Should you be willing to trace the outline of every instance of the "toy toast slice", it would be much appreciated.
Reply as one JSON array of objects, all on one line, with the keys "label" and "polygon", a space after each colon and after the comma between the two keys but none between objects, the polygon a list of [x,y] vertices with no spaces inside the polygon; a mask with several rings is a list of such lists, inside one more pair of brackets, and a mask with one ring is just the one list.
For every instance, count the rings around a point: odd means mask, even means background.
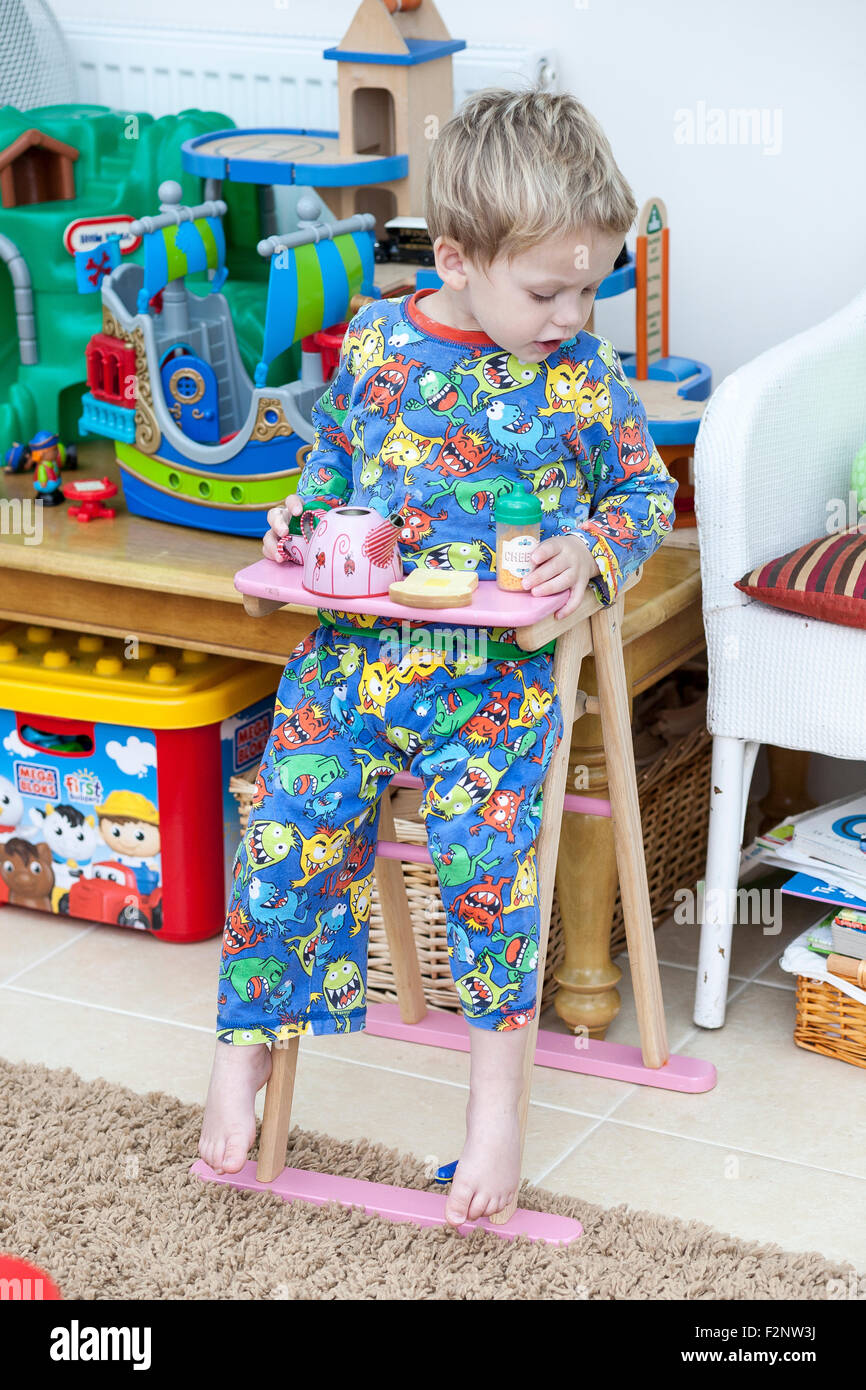
[{"label": "toy toast slice", "polygon": [[471,571],[427,570],[416,568],[404,579],[391,583],[389,587],[389,597],[392,601],[406,606],[432,609],[467,605],[471,603],[472,595],[478,584],[477,572]]}]

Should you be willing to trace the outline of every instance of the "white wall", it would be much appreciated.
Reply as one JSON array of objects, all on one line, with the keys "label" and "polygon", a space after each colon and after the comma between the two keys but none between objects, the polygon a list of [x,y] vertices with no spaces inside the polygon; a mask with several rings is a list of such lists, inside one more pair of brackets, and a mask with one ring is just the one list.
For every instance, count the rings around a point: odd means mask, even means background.
[{"label": "white wall", "polygon": [[[561,88],[575,92],[600,119],[640,204],[650,193],[663,196],[672,222],[671,350],[710,363],[715,382],[758,352],[831,314],[866,284],[866,104],[863,100],[866,9],[861,0],[728,0],[711,6],[687,0],[512,0],[438,0],[451,33],[473,43],[547,44],[558,61]],[[357,6],[352,0],[246,0],[241,10],[234,0],[149,0],[147,10],[124,16],[112,0],[52,0],[57,18],[141,21],[236,31],[242,21],[248,32],[293,33],[332,42],[345,30]],[[704,108],[764,110],[769,148],[780,131],[779,152],[766,154],[761,144],[682,144],[675,139],[676,112],[697,113]],[[613,301],[600,306],[596,326],[627,347],[633,339],[630,303]]]}]

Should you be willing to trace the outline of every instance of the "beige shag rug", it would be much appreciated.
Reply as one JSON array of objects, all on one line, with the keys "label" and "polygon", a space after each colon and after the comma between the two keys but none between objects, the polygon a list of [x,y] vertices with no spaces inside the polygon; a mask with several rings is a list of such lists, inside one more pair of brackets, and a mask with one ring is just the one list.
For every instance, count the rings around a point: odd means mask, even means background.
[{"label": "beige shag rug", "polygon": [[[825,1299],[828,1279],[847,1279],[853,1267],[831,1262],[815,1252],[788,1253],[779,1247],[738,1240],[706,1226],[619,1206],[610,1210],[524,1184],[520,1205],[578,1217],[586,1234],[567,1248],[504,1240],[478,1230],[465,1237],[444,1229],[416,1229],[335,1205],[318,1208],[202,1182],[187,1172],[196,1157],[202,1110],[156,1091],[143,1095],[104,1081],[87,1082],[71,1071],[0,1062],[0,1250],[31,1261],[51,1275],[66,1299],[433,1299],[575,1300]],[[350,1143],[295,1129],[292,1134],[291,1165],[435,1191],[418,1160],[373,1143]]]}]

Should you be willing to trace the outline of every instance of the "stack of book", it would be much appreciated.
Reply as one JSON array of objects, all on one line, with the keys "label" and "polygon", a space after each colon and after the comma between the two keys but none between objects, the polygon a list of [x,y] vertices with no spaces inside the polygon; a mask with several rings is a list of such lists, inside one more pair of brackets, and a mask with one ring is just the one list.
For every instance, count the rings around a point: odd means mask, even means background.
[{"label": "stack of book", "polygon": [[831,926],[832,941],[834,949],[827,959],[828,972],[852,981],[862,988],[866,986],[866,911],[843,908],[834,916]]},{"label": "stack of book", "polygon": [[808,949],[825,958],[826,975],[853,987],[866,990],[866,793],[859,793],[791,817],[757,838],[751,855],[780,868],[794,869],[793,876],[783,884],[781,891],[819,903],[825,912],[805,936]]}]

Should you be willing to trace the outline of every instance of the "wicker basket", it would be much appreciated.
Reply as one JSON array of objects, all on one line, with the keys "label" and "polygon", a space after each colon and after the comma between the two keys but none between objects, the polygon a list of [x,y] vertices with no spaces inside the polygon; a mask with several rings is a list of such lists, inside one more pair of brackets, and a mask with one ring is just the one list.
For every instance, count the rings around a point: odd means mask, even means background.
[{"label": "wicker basket", "polygon": [[[709,821],[710,774],[713,739],[703,724],[678,741],[665,748],[637,774],[637,781],[651,908],[655,927],[667,917],[674,903],[674,892],[685,887],[694,888],[705,874]],[[626,939],[621,899],[618,891],[611,928],[611,957],[625,949]]]},{"label": "wicker basket", "polygon": [[824,981],[816,981],[803,976],[797,976],[794,1040],[797,1045],[866,1069],[866,1006]]},{"label": "wicker basket", "polygon": [[[703,725],[663,750],[638,772],[638,786],[652,914],[655,926],[668,915],[676,889],[695,884],[704,873],[708,831],[711,737]],[[402,866],[425,996],[429,1006],[461,1011],[461,1005],[453,983],[447,946],[446,918],[433,865],[402,862]],[[368,960],[368,995],[371,1001],[396,1001],[396,987],[374,878],[371,900]],[[398,790],[393,801],[396,838],[402,843],[426,845],[426,825],[414,814],[422,792]],[[557,988],[554,973],[564,957],[564,937],[557,893],[554,889],[541,1009],[553,1002]],[[248,777],[233,777],[229,788],[238,800],[241,835],[247,828],[255,772]],[[619,953],[626,945],[621,901],[618,893],[612,922],[611,955]],[[573,786],[578,757],[572,756],[568,784]]]}]

